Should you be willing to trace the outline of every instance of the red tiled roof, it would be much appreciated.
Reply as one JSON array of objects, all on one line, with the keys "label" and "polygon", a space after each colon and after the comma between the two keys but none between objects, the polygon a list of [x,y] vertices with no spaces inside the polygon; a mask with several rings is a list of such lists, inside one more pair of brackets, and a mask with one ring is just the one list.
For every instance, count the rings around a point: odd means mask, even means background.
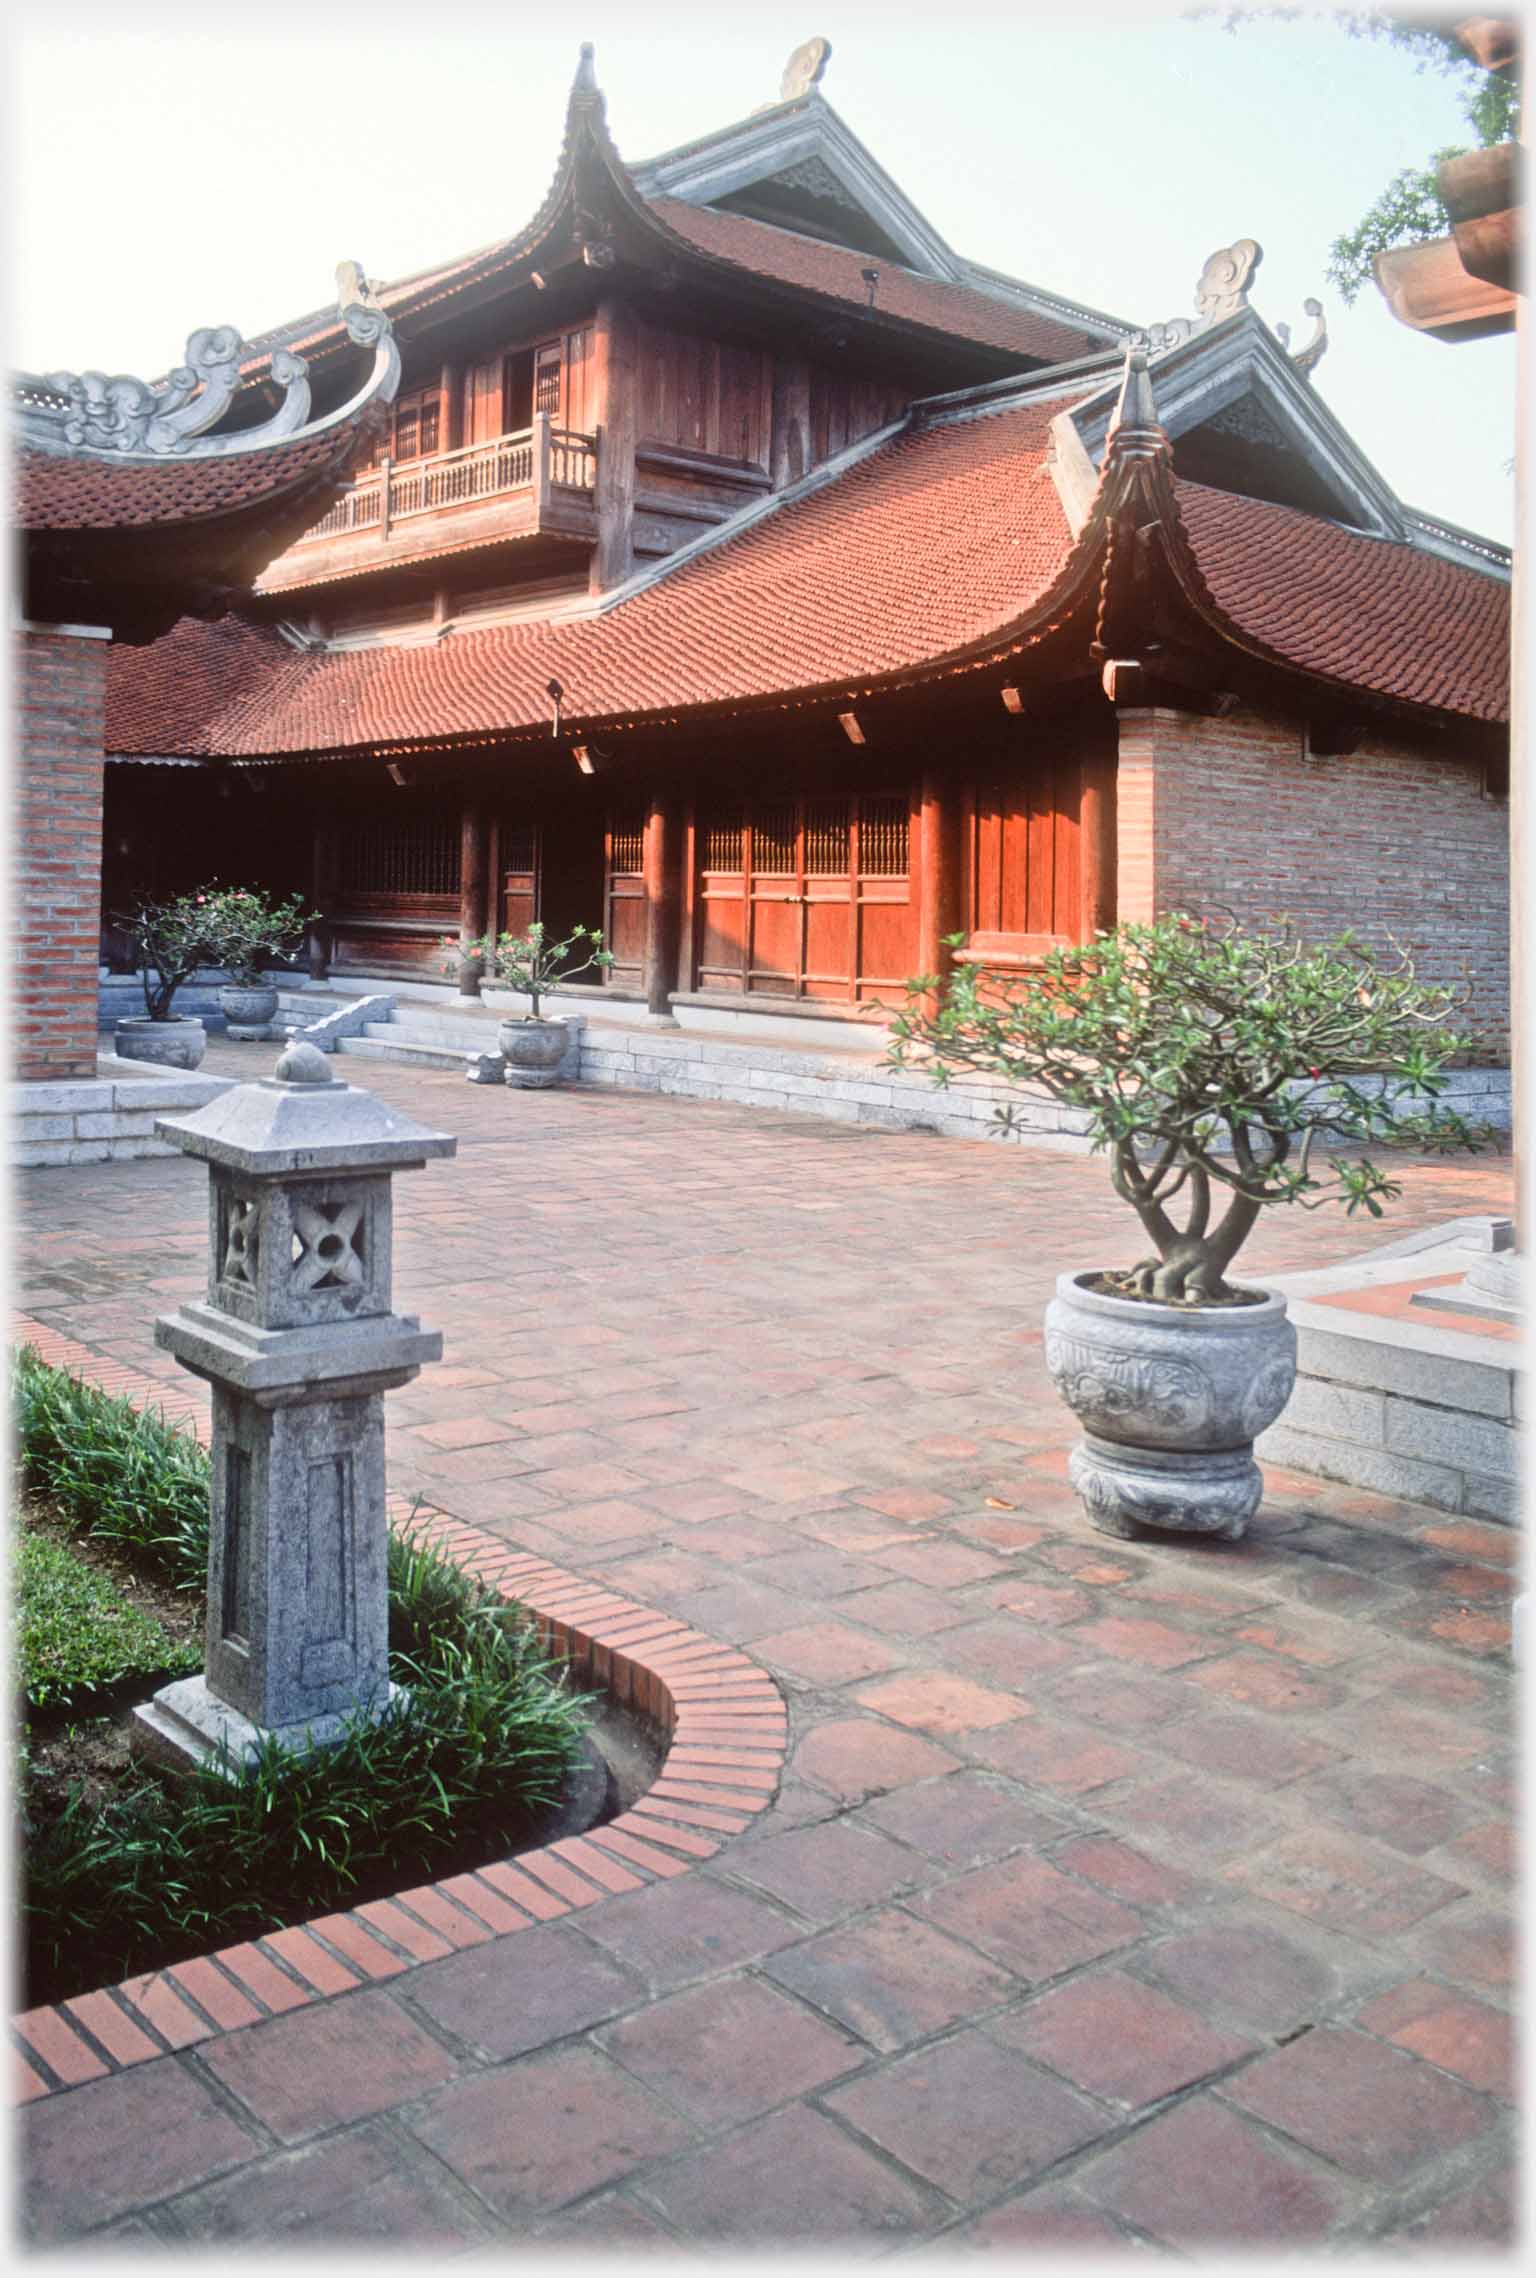
[{"label": "red tiled roof", "polygon": [[58,454],[18,447],[15,457],[15,521],[25,530],[102,530],[201,521],[256,506],[343,467],[360,439],[355,420],[304,440],[226,456],[120,462],[105,458]]},{"label": "red tiled roof", "polygon": [[1508,719],[1511,627],[1509,584],[1419,549],[1363,536],[1297,510],[1181,481],[1175,486],[1180,512],[1212,600],[1233,623],[1280,656],[1307,671],[1389,697],[1487,721]]},{"label": "red tiled roof", "polygon": [[755,273],[825,294],[862,309],[868,304],[868,288],[860,272],[873,265],[879,268],[876,305],[882,311],[949,335],[1014,352],[1031,362],[1058,363],[1103,351],[1104,339],[981,291],[932,279],[872,256],[737,215],[663,196],[647,201],[669,228],[706,252]]},{"label": "red tiled roof", "polygon": [[[926,666],[1005,633],[1044,599],[1066,567],[1074,542],[1046,463],[1057,397],[942,425],[909,427],[834,479],[674,569],[598,617],[488,627],[436,643],[305,654],[232,618],[212,628],[185,623],[153,647],[112,657],[107,749],[257,757],[516,732],[548,723],[547,680],[562,681],[568,722],[591,723],[859,685]],[[1218,611],[1289,664],[1401,701],[1495,721],[1503,716],[1508,664],[1508,589],[1496,581],[1410,547],[1365,539],[1309,515],[1189,484],[1178,485],[1192,546]]]},{"label": "red tiled roof", "polygon": [[332,749],[525,727],[548,722],[547,679],[561,679],[570,720],[606,719],[868,679],[937,658],[995,631],[1045,593],[1071,550],[1072,536],[1044,463],[1054,401],[897,436],[838,478],[694,559],[602,616],[559,624],[513,624],[455,635],[442,643],[304,656],[288,648],[264,690],[251,677],[261,653],[226,623],[219,627],[236,684],[229,703],[210,709],[207,697],[222,667],[206,656],[207,629],[185,625],[150,649],[112,659],[107,748],[207,752],[236,756]]}]

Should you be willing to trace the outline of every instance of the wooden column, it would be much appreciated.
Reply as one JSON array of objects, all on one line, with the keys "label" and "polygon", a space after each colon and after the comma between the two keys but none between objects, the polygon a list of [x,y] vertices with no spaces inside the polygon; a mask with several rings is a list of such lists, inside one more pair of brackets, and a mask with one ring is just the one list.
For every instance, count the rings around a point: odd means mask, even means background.
[{"label": "wooden column", "polygon": [[924,774],[920,789],[917,886],[918,902],[918,961],[921,972],[946,978],[954,966],[952,953],[944,946],[945,938],[962,930],[964,923],[962,899],[960,804],[958,786],[947,777],[931,772]]},{"label": "wooden column", "polygon": [[488,838],[484,805],[479,799],[467,798],[462,809],[461,835],[459,950],[459,994],[474,999],[480,995],[482,960],[470,954],[469,943],[488,931],[487,902],[487,862]]},{"label": "wooden column", "polygon": [[628,307],[610,299],[598,306],[593,331],[593,389],[591,403],[598,430],[595,500],[599,539],[592,559],[591,590],[599,593],[623,581],[633,566],[632,544],[638,404],[638,380],[635,321]]},{"label": "wooden column", "polygon": [[659,1018],[668,1018],[675,968],[680,898],[680,856],[682,835],[676,801],[653,794],[648,803],[643,840],[642,867],[646,912],[643,976],[649,1015]]},{"label": "wooden column", "polygon": [[1079,814],[1080,902],[1079,937],[1090,942],[1097,933],[1110,931],[1116,922],[1116,884],[1117,860],[1116,803],[1117,752],[1106,747],[1091,754],[1083,762]]},{"label": "wooden column", "polygon": [[327,910],[330,887],[330,833],[317,821],[312,841],[310,887],[310,902],[315,915],[307,927],[306,942],[308,969],[313,980],[325,980],[329,968]]}]

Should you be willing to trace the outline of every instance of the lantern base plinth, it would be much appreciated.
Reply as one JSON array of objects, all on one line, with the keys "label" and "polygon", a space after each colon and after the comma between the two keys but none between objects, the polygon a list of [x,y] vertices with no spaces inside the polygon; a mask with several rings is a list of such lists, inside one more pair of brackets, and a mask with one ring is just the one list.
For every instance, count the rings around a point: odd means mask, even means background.
[{"label": "lantern base plinth", "polygon": [[410,1696],[406,1689],[390,1683],[386,1694],[345,1714],[325,1715],[276,1727],[261,1727],[209,1691],[205,1676],[201,1675],[166,1686],[134,1710],[130,1733],[132,1756],[178,1774],[209,1766],[238,1778],[274,1740],[287,1752],[299,1755],[339,1743],[357,1718],[375,1725],[408,1711]]}]

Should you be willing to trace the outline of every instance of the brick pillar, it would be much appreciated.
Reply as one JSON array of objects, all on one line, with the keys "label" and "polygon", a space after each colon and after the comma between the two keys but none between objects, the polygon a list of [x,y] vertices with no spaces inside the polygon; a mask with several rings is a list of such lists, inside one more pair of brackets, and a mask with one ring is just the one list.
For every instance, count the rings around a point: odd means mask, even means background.
[{"label": "brick pillar", "polygon": [[1159,714],[1150,708],[1119,712],[1115,811],[1115,913],[1119,923],[1147,923],[1155,917],[1157,900],[1156,844],[1156,745]]},{"label": "brick pillar", "polygon": [[22,630],[15,639],[18,829],[13,855],[15,987],[15,1074],[23,1082],[96,1076],[105,698],[109,640],[98,628]]}]

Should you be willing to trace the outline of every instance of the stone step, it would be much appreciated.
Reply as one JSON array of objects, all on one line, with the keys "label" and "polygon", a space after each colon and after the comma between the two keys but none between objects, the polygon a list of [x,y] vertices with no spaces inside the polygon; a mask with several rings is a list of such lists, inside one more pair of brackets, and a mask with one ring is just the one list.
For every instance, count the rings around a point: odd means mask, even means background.
[{"label": "stone step", "polygon": [[463,1070],[468,1049],[439,1042],[407,1041],[394,1036],[388,1024],[369,1024],[369,1031],[361,1036],[343,1036],[336,1039],[335,1053],[451,1070]]}]

